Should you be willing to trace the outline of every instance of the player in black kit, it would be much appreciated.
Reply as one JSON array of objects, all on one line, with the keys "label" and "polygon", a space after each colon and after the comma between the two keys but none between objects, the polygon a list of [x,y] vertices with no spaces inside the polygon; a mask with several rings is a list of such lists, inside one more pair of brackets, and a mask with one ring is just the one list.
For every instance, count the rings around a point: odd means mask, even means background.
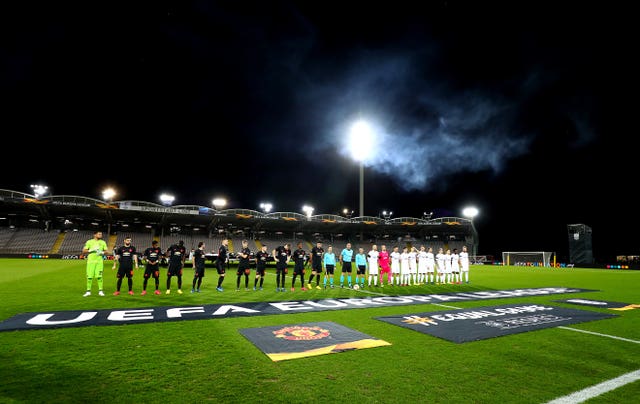
[{"label": "player in black kit", "polygon": [[202,283],[202,279],[205,275],[205,252],[204,250],[205,246],[204,242],[199,242],[198,247],[193,254],[192,266],[194,270],[194,275],[191,293],[195,292],[200,293],[200,288]]},{"label": "player in black kit", "polygon": [[127,236],[124,240],[124,245],[115,249],[115,260],[112,269],[116,270],[116,264],[118,264],[117,281],[117,288],[113,295],[119,295],[122,282],[122,280],[126,275],[128,282],[129,295],[133,295],[132,285],[133,269],[134,263],[137,270],[138,264],[136,249],[131,243],[131,238]]},{"label": "player in black kit", "polygon": [[219,248],[216,262],[217,272],[219,276],[216,290],[222,293],[223,289],[221,286],[225,276],[226,272],[226,268],[228,261],[228,239],[226,238],[222,240],[222,243]]},{"label": "player in black kit", "polygon": [[322,267],[324,250],[322,246],[322,242],[318,241],[315,247],[313,247],[310,254],[310,258],[311,262],[312,272],[309,279],[308,288],[311,289],[312,287],[312,282],[315,276],[317,276],[316,283],[316,289],[322,289],[319,285],[320,280],[322,272]]},{"label": "player in black kit", "polygon": [[285,275],[287,271],[287,266],[290,259],[291,252],[290,247],[288,243],[283,246],[279,246],[272,251],[273,256],[276,260],[276,292],[280,291],[285,292]]},{"label": "player in black kit", "polygon": [[262,245],[261,250],[256,253],[256,275],[254,283],[254,290],[255,292],[259,279],[260,283],[259,290],[263,290],[263,283],[265,275],[266,267],[266,262],[269,256],[266,245]]},{"label": "player in black kit", "polygon": [[152,246],[146,249],[143,256],[146,262],[143,285],[143,290],[141,294],[146,295],[147,294],[146,289],[148,282],[149,278],[153,277],[155,281],[155,294],[158,295],[160,294],[159,287],[159,262],[162,253],[160,247],[158,247],[158,241],[154,240],[152,242]]},{"label": "player in black kit", "polygon": [[250,273],[250,269],[249,260],[251,253],[248,247],[248,241],[243,239],[242,244],[242,249],[238,255],[239,261],[237,271],[237,286],[236,291],[240,291],[240,281],[243,274],[245,278],[245,290],[249,290],[248,287],[248,278]]},{"label": "player in black kit", "polygon": [[300,241],[297,245],[297,249],[292,254],[294,262],[294,270],[291,287],[291,291],[295,291],[295,283],[297,276],[301,276],[301,285],[302,291],[306,290],[304,282],[304,267],[306,262],[307,254],[302,248],[302,244]]},{"label": "player in black kit", "polygon": [[171,276],[177,276],[178,292],[180,294],[184,293],[181,291],[183,267],[186,257],[186,249],[184,246],[184,241],[180,240],[177,244],[171,245],[166,252],[169,262],[168,267],[166,289],[167,287],[166,294],[170,294]]}]

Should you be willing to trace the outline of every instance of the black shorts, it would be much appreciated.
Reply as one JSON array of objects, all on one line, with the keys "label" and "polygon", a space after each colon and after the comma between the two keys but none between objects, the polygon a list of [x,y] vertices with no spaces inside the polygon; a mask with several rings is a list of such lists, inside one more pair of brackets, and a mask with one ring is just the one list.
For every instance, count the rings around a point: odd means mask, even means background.
[{"label": "black shorts", "polygon": [[357,274],[362,274],[362,275],[366,274],[366,265],[358,265]]},{"label": "black shorts", "polygon": [[256,268],[256,275],[258,275],[262,277],[264,277],[266,273],[266,268]]},{"label": "black shorts", "polygon": [[297,275],[303,275],[305,271],[304,270],[304,266],[296,266],[298,265],[294,266],[294,274]]},{"label": "black shorts", "polygon": [[327,274],[333,275],[334,274],[335,266],[333,265],[325,265]]},{"label": "black shorts", "polygon": [[344,272],[351,273],[352,271],[351,262],[343,262],[342,267],[342,272]]},{"label": "black shorts", "polygon": [[119,268],[117,274],[117,278],[122,279],[120,278],[124,278],[125,276],[128,278],[132,278],[133,276],[133,269],[127,269]]},{"label": "black shorts", "polygon": [[181,276],[183,271],[182,270],[182,266],[180,266],[173,264],[169,264],[167,275],[168,276]]},{"label": "black shorts", "polygon": [[238,276],[244,275],[248,276],[250,273],[250,269],[247,265],[247,267],[238,267],[237,272],[236,272]]},{"label": "black shorts", "polygon": [[312,268],[312,272],[321,273],[322,273],[322,264],[320,263],[313,263]]},{"label": "black shorts", "polygon": [[283,262],[277,262],[276,265],[276,270],[278,271],[282,271],[286,273],[287,268],[287,264]]},{"label": "black shorts", "polygon": [[194,267],[194,277],[204,277],[205,275],[205,269],[204,267],[200,268],[196,267],[195,269]]},{"label": "black shorts", "polygon": [[217,273],[220,275],[222,275],[226,273],[226,268],[225,263],[221,261],[217,261],[216,263]]},{"label": "black shorts", "polygon": [[156,279],[160,278],[159,277],[159,269],[158,265],[147,265],[145,269],[144,278],[148,278],[152,277]]}]

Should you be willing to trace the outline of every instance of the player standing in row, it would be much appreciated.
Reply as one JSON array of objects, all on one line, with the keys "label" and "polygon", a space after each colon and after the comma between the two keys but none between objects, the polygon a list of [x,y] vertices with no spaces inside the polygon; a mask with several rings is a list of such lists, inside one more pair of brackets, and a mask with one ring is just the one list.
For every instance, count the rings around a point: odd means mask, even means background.
[{"label": "player standing in row", "polygon": [[391,285],[400,285],[400,270],[401,272],[400,265],[401,255],[398,250],[398,246],[394,246],[391,255],[390,253],[391,259]]},{"label": "player standing in row", "polygon": [[194,277],[193,279],[191,293],[195,292],[200,293],[200,289],[202,282],[202,280],[205,275],[205,242],[198,242],[198,248],[193,252],[192,261],[192,267],[194,270]]},{"label": "player standing in row", "polygon": [[[369,269],[368,284],[369,288],[372,285],[377,286],[379,270],[378,265],[378,261],[379,253],[377,249],[377,245],[373,244],[371,249],[368,253],[368,263]],[[382,280],[381,283],[382,285]]]},{"label": "player standing in row", "polygon": [[276,260],[276,292],[280,291],[285,292],[285,276],[287,272],[287,266],[289,262],[291,253],[290,248],[290,244],[288,243],[282,246],[279,246],[272,251],[273,256]]},{"label": "player standing in row", "polygon": [[386,245],[382,245],[378,257],[378,261],[380,268],[380,273],[379,278],[381,287],[384,287],[384,275],[386,274],[387,285],[391,285],[392,281],[390,263],[390,257],[389,253],[386,248]]},{"label": "player standing in row", "polygon": [[419,252],[417,253],[418,265],[418,278],[417,280],[418,284],[422,284],[423,282],[427,283],[427,253],[426,249],[424,245],[422,245]]},{"label": "player standing in row", "polygon": [[460,284],[461,282],[460,272],[459,259],[459,255],[457,251],[457,248],[454,248],[452,254],[451,253],[452,267],[453,279],[453,283]]},{"label": "player standing in row", "polygon": [[435,258],[434,256],[432,247],[429,247],[426,254],[427,277],[426,280],[427,283],[435,284]]},{"label": "player standing in row", "polygon": [[408,252],[409,264],[409,275],[410,279],[409,284],[417,285],[418,284],[417,279],[417,250],[415,247],[411,247]]},{"label": "player standing in row", "polygon": [[128,294],[133,295],[134,293],[132,289],[133,282],[132,280],[134,263],[137,270],[138,266],[138,261],[136,249],[131,243],[131,237],[126,237],[124,240],[124,245],[119,247],[115,251],[115,256],[112,268],[113,270],[118,269],[117,274],[117,286],[114,295],[119,295],[122,283],[122,280],[126,275],[128,283]]},{"label": "player standing in row", "polygon": [[242,240],[242,248],[238,255],[239,261],[237,269],[237,274],[236,291],[240,291],[240,284],[241,278],[244,274],[245,280],[245,290],[249,290],[248,286],[248,282],[250,271],[250,266],[249,261],[251,253],[250,249],[248,247],[248,240]]},{"label": "player standing in row", "polygon": [[320,280],[322,272],[322,266],[323,260],[324,250],[322,246],[322,242],[318,241],[315,247],[312,248],[310,255],[312,272],[309,279],[308,288],[311,289],[312,287],[312,282],[315,276],[316,278],[316,289],[321,289],[319,285]]},{"label": "player standing in row", "polygon": [[445,274],[446,270],[445,260],[446,258],[444,253],[443,248],[439,248],[438,252],[435,257],[437,265],[437,271],[438,283],[443,284],[447,283],[446,282],[446,278]]},{"label": "player standing in row", "polygon": [[367,257],[364,252],[364,249],[360,247],[358,250],[358,254],[356,254],[355,261],[357,269],[355,281],[356,285],[360,283],[360,287],[364,287],[364,283],[366,275],[367,267]]},{"label": "player standing in row", "polygon": [[403,247],[402,253],[400,255],[400,276],[401,280],[400,285],[402,286],[406,286],[410,284],[409,256],[408,247]]},{"label": "player standing in row", "polygon": [[466,279],[466,283],[469,283],[469,257],[468,253],[467,248],[466,246],[462,246],[462,251],[459,256],[460,263],[461,277],[461,282],[463,277],[467,278]]},{"label": "player standing in row", "polygon": [[345,249],[343,249],[339,257],[342,268],[340,280],[340,287],[343,288],[344,286],[344,277],[345,271],[348,275],[348,287],[351,288],[352,286],[351,279],[352,267],[353,251],[351,248],[351,243],[347,243]]},{"label": "player standing in row", "polygon": [[259,279],[260,284],[259,286],[259,290],[263,290],[263,286],[264,278],[266,274],[266,262],[270,254],[267,251],[267,245],[263,244],[260,251],[256,252],[256,273],[253,290],[255,291],[257,287]]},{"label": "player standing in row", "polygon": [[228,239],[224,238],[222,241],[218,251],[218,255],[216,260],[216,264],[217,272],[219,276],[216,289],[219,293],[223,291],[222,285],[226,272],[226,267],[228,263]]},{"label": "player standing in row", "polygon": [[155,281],[155,294],[158,295],[160,294],[159,287],[159,261],[162,253],[160,247],[158,247],[158,241],[154,240],[152,242],[152,246],[148,248],[144,252],[143,258],[146,262],[145,269],[143,284],[143,290],[140,295],[145,295],[147,294],[146,290],[149,278],[153,277]]},{"label": "player standing in row", "polygon": [[182,294],[183,293],[181,289],[182,285],[182,276],[184,263],[186,259],[186,249],[184,245],[184,241],[180,240],[177,244],[174,244],[169,247],[166,253],[168,260],[168,268],[166,286],[166,294],[170,294],[171,279],[172,275],[177,277],[178,294]]},{"label": "player standing in row", "polygon": [[104,260],[103,256],[108,247],[106,243],[102,238],[104,234],[100,231],[96,231],[92,239],[87,240],[82,251],[83,254],[87,254],[86,275],[86,282],[87,288],[83,297],[91,296],[92,283],[94,278],[96,279],[99,290],[99,296],[104,296],[103,287],[103,272]]},{"label": "player standing in row", "polygon": [[304,268],[306,261],[306,251],[302,249],[302,243],[298,242],[296,250],[292,254],[294,262],[294,271],[292,279],[291,288],[291,292],[295,291],[295,283],[297,276],[300,276],[301,282],[301,287],[302,291],[306,291],[304,280]]},{"label": "player standing in row", "polygon": [[451,250],[447,249],[444,256],[445,260],[445,283],[453,283],[452,263],[451,254]]},{"label": "player standing in row", "polygon": [[329,278],[331,288],[334,288],[334,273],[336,262],[335,254],[333,251],[333,247],[330,245],[324,255],[323,263],[325,268],[324,287],[326,290],[327,286],[327,278]]}]

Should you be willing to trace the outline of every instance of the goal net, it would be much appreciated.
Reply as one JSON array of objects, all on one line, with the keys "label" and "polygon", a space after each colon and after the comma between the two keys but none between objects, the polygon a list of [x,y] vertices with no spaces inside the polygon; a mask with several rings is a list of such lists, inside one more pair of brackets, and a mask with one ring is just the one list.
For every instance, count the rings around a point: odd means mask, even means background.
[{"label": "goal net", "polygon": [[541,266],[550,267],[550,260],[553,254],[552,252],[544,252],[503,252],[502,255],[503,261],[503,265],[526,266]]}]

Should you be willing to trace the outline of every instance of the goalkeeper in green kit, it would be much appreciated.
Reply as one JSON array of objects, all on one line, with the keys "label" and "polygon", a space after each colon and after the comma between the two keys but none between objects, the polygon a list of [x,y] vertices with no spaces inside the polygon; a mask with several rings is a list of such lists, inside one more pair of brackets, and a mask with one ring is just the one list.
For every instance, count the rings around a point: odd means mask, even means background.
[{"label": "goalkeeper in green kit", "polygon": [[97,280],[99,291],[99,296],[104,296],[103,287],[103,256],[107,248],[106,242],[102,239],[103,235],[101,231],[96,231],[93,238],[87,241],[82,251],[83,254],[87,254],[87,264],[86,268],[87,282],[87,289],[83,297],[91,296],[92,283],[94,278]]}]

